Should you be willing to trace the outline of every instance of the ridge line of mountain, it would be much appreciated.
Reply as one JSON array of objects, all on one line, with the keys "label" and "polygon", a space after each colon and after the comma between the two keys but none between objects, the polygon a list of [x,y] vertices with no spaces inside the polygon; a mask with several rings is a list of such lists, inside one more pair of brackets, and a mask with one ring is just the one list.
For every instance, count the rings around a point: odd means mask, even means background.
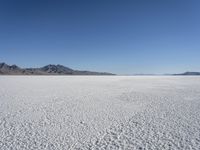
[{"label": "ridge line of mountain", "polygon": [[89,71],[75,70],[64,66],[59,64],[56,65],[52,64],[47,65],[43,67],[37,68],[22,68],[16,65],[9,65],[3,62],[4,63],[0,63],[0,75],[116,75],[111,73],[105,72],[101,72]]}]

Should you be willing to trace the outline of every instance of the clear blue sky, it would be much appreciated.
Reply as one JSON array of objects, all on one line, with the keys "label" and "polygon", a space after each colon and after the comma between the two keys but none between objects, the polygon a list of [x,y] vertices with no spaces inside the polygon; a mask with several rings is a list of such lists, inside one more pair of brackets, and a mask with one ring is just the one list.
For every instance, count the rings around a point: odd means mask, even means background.
[{"label": "clear blue sky", "polygon": [[103,0],[9,0],[0,0],[0,62],[5,62],[9,64],[16,64],[23,67],[36,67],[48,64],[62,64],[75,69],[79,69],[99,71],[107,71],[122,74],[145,73],[177,73],[187,71],[200,71],[200,0]]}]

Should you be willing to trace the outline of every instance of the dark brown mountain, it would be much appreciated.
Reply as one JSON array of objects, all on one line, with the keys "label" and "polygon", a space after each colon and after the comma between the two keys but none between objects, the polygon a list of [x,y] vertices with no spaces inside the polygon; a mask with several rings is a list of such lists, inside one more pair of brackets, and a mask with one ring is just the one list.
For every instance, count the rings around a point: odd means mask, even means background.
[{"label": "dark brown mountain", "polygon": [[21,68],[15,65],[8,65],[5,63],[0,63],[0,75],[113,75],[115,74],[104,72],[100,72],[84,71],[74,70],[70,68],[60,65],[52,65],[52,64],[39,68]]}]

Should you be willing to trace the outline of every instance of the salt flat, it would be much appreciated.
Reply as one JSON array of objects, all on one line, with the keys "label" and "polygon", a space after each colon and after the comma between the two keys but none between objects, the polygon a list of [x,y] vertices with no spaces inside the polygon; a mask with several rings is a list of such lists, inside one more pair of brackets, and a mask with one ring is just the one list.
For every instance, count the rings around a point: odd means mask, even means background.
[{"label": "salt flat", "polygon": [[156,150],[169,149],[178,149],[182,150],[187,149],[200,150],[200,77],[162,76],[136,76],[132,77],[124,76],[0,76],[0,149],[5,150],[9,149],[20,150],[36,150],[44,149],[49,150],[60,149],[124,149],[129,150],[140,149]]}]

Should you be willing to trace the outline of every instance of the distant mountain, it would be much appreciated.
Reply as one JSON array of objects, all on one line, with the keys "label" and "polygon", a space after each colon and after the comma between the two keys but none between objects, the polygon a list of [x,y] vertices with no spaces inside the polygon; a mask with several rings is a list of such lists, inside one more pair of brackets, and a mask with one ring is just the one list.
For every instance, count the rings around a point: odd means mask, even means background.
[{"label": "distant mountain", "polygon": [[70,68],[60,65],[52,65],[52,64],[39,68],[21,68],[15,65],[8,65],[5,63],[0,63],[0,75],[113,75],[115,74],[104,72],[100,72],[84,71],[74,70]]},{"label": "distant mountain", "polygon": [[172,75],[184,75],[186,76],[187,75],[200,75],[200,72],[183,72],[185,73],[175,74]]},{"label": "distant mountain", "polygon": [[0,74],[16,74],[17,75],[22,73],[23,71],[24,70],[15,65],[11,65],[11,66],[4,63],[0,63]]}]

